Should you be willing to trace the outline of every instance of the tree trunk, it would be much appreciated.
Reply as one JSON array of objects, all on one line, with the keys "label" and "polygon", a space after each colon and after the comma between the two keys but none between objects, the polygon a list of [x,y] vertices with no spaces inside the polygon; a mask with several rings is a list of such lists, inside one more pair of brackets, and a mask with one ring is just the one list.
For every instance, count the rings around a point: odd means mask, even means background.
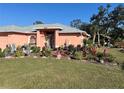
[{"label": "tree trunk", "polygon": [[98,46],[100,46],[100,36],[99,31],[97,32],[98,38]]},{"label": "tree trunk", "polygon": [[94,32],[93,39],[93,46],[95,44],[96,34],[96,32]]}]

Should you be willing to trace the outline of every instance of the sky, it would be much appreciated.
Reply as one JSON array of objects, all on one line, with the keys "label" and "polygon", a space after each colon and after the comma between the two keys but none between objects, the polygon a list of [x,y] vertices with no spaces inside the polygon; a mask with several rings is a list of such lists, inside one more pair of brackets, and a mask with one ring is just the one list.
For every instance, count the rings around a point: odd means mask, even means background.
[{"label": "sky", "polygon": [[[106,4],[97,4],[89,3],[91,4],[85,3],[72,3],[69,4],[65,3],[46,3],[26,3],[17,3],[19,4],[14,3],[8,4],[4,4],[0,3],[0,26],[9,25],[15,25],[24,26],[31,25],[37,20],[43,21],[44,23],[48,24],[55,23],[59,23],[67,25],[69,25],[71,20],[76,19],[80,19],[84,22],[89,22],[90,18],[93,14],[96,14],[98,10],[97,8],[101,5],[106,6]],[[119,4],[111,4],[111,10]]]}]

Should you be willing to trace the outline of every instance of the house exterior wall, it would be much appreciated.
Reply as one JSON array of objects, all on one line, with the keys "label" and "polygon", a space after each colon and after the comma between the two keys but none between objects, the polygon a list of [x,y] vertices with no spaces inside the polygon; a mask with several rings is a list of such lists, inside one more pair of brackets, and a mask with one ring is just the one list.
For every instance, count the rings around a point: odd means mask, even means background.
[{"label": "house exterior wall", "polygon": [[28,44],[28,37],[30,36],[23,34],[9,34],[8,37],[8,44],[15,44],[15,46],[20,46],[26,44]]},{"label": "house exterior wall", "polygon": [[73,44],[74,46],[78,46],[76,45],[81,44],[81,46],[83,41],[86,37],[80,35],[82,34],[78,33],[59,33],[56,31],[55,35],[56,33],[55,37],[56,35],[55,40],[55,46],[58,47],[64,45],[65,43],[69,45],[69,44]]},{"label": "house exterior wall", "polygon": [[5,48],[7,43],[8,43],[8,34],[6,33],[0,33],[0,48],[3,49]]},{"label": "house exterior wall", "polygon": [[1,44],[0,42],[0,48],[5,49],[6,47],[6,45],[11,44],[15,44],[15,46],[21,46],[25,44],[28,44],[29,42],[30,33],[29,35],[20,33],[0,33],[0,40]]},{"label": "house exterior wall", "polygon": [[44,46],[45,42],[45,33],[42,31],[37,31],[37,43],[36,44],[37,46],[42,48]]},{"label": "house exterior wall", "polygon": [[[42,48],[45,44],[46,40],[45,42],[45,37],[46,33],[45,35],[46,32],[44,30],[40,31],[42,30],[39,30],[34,34],[18,33],[14,32],[10,32],[6,33],[8,32],[3,33],[5,32],[0,32],[0,43],[1,41],[0,46],[0,48],[5,49],[6,47],[6,45],[11,44],[15,44],[16,48],[17,46],[21,46],[25,44],[29,44],[30,38],[33,34],[33,37],[35,34],[36,38],[36,44],[37,46]],[[56,45],[54,46],[57,47],[64,45],[65,43],[68,44],[73,44],[75,46],[79,45],[77,44],[82,44],[82,41],[88,37],[83,36],[79,33],[59,33],[59,30],[54,30],[56,31],[53,31],[55,37],[53,38],[55,38],[55,42],[52,43]]]}]

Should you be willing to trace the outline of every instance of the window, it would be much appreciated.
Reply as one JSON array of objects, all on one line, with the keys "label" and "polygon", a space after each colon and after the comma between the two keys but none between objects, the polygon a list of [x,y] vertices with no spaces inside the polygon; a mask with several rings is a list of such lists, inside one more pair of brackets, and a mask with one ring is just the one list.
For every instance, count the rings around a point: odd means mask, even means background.
[{"label": "window", "polygon": [[36,43],[36,36],[31,36],[30,39],[30,43],[31,45],[35,45]]}]

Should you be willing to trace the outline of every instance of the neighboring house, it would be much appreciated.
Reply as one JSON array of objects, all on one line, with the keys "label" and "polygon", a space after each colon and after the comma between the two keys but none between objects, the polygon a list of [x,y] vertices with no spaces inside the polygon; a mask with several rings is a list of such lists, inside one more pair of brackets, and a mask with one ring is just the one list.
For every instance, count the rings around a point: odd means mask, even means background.
[{"label": "neighboring house", "polygon": [[13,26],[15,25],[9,26],[4,26],[0,27],[0,48],[4,49],[7,46],[5,45],[11,44],[15,44],[15,46],[21,46],[25,44],[37,45],[38,46],[42,48],[45,44],[46,43],[49,47],[54,48],[58,47],[65,44],[65,43],[68,44],[72,44],[76,46],[79,44],[82,44],[83,40],[89,38],[87,37],[91,36],[84,31],[78,30],[78,29],[67,26],[60,24],[40,24],[38,25],[34,25],[25,27]]}]

